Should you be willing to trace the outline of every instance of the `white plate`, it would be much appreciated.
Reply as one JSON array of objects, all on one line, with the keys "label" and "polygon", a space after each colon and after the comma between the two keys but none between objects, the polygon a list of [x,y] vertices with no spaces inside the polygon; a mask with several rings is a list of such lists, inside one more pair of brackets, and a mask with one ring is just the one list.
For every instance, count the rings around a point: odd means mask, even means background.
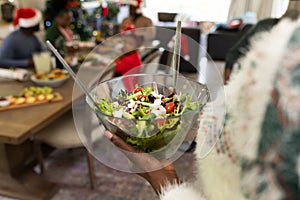
[{"label": "white plate", "polygon": [[9,105],[10,103],[9,99],[5,98],[7,100],[1,100],[0,103],[0,107],[4,107]]},{"label": "white plate", "polygon": [[69,79],[70,75],[68,73],[67,76],[63,78],[56,79],[50,80],[41,80],[36,78],[35,75],[33,75],[30,77],[31,81],[35,83],[37,85],[42,86],[57,87],[62,85]]}]

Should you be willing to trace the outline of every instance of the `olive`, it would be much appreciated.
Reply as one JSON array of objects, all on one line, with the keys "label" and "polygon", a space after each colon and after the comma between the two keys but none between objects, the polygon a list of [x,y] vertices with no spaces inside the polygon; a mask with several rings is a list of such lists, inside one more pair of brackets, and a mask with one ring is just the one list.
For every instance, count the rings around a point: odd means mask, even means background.
[{"label": "olive", "polygon": [[154,103],[155,99],[156,99],[153,94],[149,94],[148,97],[149,101],[152,103]]}]

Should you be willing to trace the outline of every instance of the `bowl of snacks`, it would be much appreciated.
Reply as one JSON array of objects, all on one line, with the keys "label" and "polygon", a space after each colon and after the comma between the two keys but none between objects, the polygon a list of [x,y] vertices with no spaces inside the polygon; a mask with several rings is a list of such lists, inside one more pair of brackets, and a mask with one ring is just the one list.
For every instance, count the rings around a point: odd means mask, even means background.
[{"label": "bowl of snacks", "polygon": [[146,153],[150,153],[154,155],[158,158],[169,158],[177,151],[194,124],[193,124],[198,117],[200,111],[205,105],[209,99],[208,91],[206,86],[185,77],[179,75],[176,87],[173,87],[173,80],[172,75],[162,74],[134,74],[115,78],[101,83],[91,88],[90,94],[98,105],[98,108],[87,99],[88,104],[96,111],[97,117],[104,126],[108,130],[122,138],[125,142]]},{"label": "bowl of snacks", "polygon": [[9,105],[10,104],[10,100],[6,97],[2,96],[0,96],[0,107],[4,107]]},{"label": "bowl of snacks", "polygon": [[43,73],[45,72],[34,74],[31,77],[31,81],[35,83],[37,85],[42,86],[57,87],[63,85],[69,78],[70,77],[67,71],[66,70],[58,69],[54,69],[47,73]]}]

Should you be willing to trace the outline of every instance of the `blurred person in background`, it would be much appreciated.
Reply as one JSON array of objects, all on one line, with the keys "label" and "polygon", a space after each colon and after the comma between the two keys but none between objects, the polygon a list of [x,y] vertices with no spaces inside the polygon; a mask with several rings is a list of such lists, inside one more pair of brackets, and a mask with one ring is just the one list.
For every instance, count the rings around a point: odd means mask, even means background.
[{"label": "blurred person in background", "polygon": [[59,51],[60,53],[64,52],[65,44],[72,41],[74,33],[73,32],[70,28],[69,26],[71,22],[72,14],[70,10],[65,8],[61,8],[56,14],[54,19],[54,23],[46,30],[46,33],[45,40],[49,40]]},{"label": "blurred person in background", "polygon": [[275,25],[282,19],[287,18],[294,20],[298,19],[298,18],[300,11],[300,1],[298,0],[292,0],[291,2],[290,0],[287,10],[284,15],[280,18],[270,18],[264,19],[258,22],[257,24],[250,28],[250,30],[232,47],[229,51],[226,56],[225,63],[224,79],[224,83],[226,84],[230,78],[231,73],[233,69],[236,64],[239,65],[239,60],[245,56],[249,50],[250,46],[250,43],[253,37],[257,34],[261,32],[270,31],[273,27]]},{"label": "blurred person in background", "polygon": [[[151,19],[143,15],[141,11],[141,6],[142,0],[130,0],[129,3],[129,16],[123,19],[121,24],[120,27],[121,30],[125,29],[128,24],[133,24],[137,29],[137,34],[141,36],[143,41],[146,42],[152,42],[155,36],[155,30]],[[143,30],[138,28],[145,28],[147,27],[153,27],[152,29]]]},{"label": "blurred person in background", "polygon": [[[122,53],[124,53],[118,59],[114,61],[115,67],[115,76],[120,76],[125,75],[128,73],[132,74],[133,73],[137,73],[139,72],[139,68],[142,64],[141,58],[139,54],[138,49],[141,45],[142,44],[142,40],[140,36],[136,34],[136,30],[134,26],[132,25],[127,27],[121,32],[121,33],[123,41]],[[127,89],[130,90],[133,86],[133,89],[138,80],[134,79],[133,80],[127,81],[124,83]]]},{"label": "blurred person in background", "polygon": [[[51,0],[45,12],[46,17],[50,21],[50,25],[46,30],[45,41],[49,40],[62,56],[67,60],[69,60],[69,65],[73,57],[73,53],[75,49],[73,46],[73,41],[74,33],[70,27],[71,21],[73,14],[68,5],[69,1],[65,0]],[[56,68],[63,68],[63,66],[59,60],[56,58]]]},{"label": "blurred person in background", "polygon": [[8,35],[4,40],[2,46],[0,50],[0,67],[24,67],[22,68],[29,67],[33,67],[33,61],[32,57],[34,52],[41,52],[43,49],[42,45],[34,34],[35,32],[39,31],[40,21],[41,23],[42,17],[41,12],[32,8],[21,8],[17,9],[14,21],[13,22],[14,27],[20,27]]}]

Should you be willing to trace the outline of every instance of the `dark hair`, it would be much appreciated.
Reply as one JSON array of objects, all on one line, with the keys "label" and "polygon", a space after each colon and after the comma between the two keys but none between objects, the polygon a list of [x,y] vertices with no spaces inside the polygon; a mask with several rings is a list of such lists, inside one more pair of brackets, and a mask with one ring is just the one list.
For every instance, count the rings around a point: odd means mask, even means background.
[{"label": "dark hair", "polygon": [[71,11],[70,9],[64,8],[65,9],[60,9],[60,10],[56,12],[55,17],[63,16],[65,14]]},{"label": "dark hair", "polygon": [[64,13],[69,11],[68,7],[67,9],[67,3],[70,1],[68,0],[51,0],[47,2],[45,14],[47,17],[48,18],[53,19],[59,15],[63,14]]},{"label": "dark hair", "polygon": [[20,27],[21,30],[28,30],[34,32],[39,31],[40,25],[41,24],[37,24],[37,25],[30,27],[24,28],[26,27]]}]

